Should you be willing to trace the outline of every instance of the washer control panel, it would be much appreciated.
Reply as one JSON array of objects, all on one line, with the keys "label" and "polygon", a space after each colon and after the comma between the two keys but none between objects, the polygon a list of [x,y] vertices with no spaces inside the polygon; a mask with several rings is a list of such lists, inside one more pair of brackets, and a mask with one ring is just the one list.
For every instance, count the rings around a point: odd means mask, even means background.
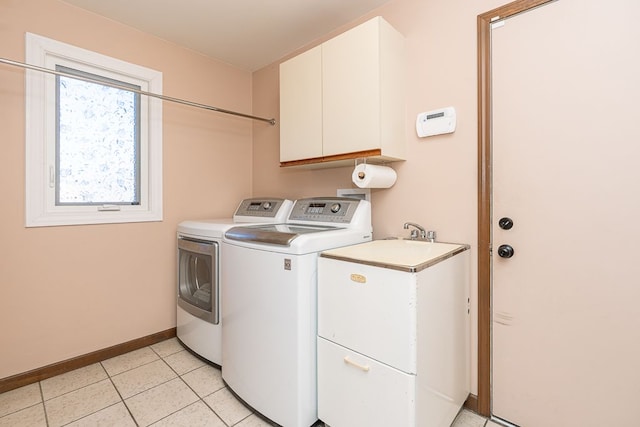
[{"label": "washer control panel", "polygon": [[300,199],[296,201],[289,216],[289,221],[309,221],[326,222],[344,224],[350,223],[360,201],[361,200],[348,198],[329,197],[327,198],[316,198]]}]

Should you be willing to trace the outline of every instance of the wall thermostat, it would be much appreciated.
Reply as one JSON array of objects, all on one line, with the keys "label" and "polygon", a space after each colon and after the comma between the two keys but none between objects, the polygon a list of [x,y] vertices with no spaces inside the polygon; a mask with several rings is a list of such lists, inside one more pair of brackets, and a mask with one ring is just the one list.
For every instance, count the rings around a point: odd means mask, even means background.
[{"label": "wall thermostat", "polygon": [[418,114],[416,124],[416,129],[418,137],[425,137],[454,132],[456,127],[456,114],[454,106],[421,113]]}]

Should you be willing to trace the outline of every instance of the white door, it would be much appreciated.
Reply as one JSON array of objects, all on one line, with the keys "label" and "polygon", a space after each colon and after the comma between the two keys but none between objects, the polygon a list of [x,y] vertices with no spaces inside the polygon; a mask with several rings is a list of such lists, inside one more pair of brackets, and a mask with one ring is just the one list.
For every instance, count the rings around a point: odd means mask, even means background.
[{"label": "white door", "polygon": [[[637,406],[640,401],[640,146],[640,2],[629,0],[560,0],[513,17],[492,29],[493,156],[492,231],[492,413],[523,427],[612,426],[640,425]],[[512,218],[512,229],[501,229],[500,218]],[[510,259],[508,248],[500,245],[509,245],[515,251]]]}]

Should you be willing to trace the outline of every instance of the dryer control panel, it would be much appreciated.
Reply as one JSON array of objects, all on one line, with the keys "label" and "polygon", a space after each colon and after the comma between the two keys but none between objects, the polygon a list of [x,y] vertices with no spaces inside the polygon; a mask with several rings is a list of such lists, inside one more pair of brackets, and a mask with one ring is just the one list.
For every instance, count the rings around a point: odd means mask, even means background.
[{"label": "dryer control panel", "polygon": [[269,222],[284,222],[286,219],[291,209],[292,201],[280,198],[251,198],[249,199],[244,199],[239,205],[234,214],[234,222],[241,222],[264,221],[269,218]]}]

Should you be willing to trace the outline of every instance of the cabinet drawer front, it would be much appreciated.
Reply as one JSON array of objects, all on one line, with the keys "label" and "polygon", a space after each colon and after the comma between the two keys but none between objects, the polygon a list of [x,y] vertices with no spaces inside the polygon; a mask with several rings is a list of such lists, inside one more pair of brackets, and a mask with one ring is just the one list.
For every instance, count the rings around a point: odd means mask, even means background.
[{"label": "cabinet drawer front", "polygon": [[393,426],[415,426],[415,376],[397,370],[335,344],[322,338],[318,338],[318,417],[331,427],[376,426],[384,427]]},{"label": "cabinet drawer front", "polygon": [[339,344],[408,373],[416,373],[416,278],[415,274],[320,257],[318,269],[318,335]]}]

